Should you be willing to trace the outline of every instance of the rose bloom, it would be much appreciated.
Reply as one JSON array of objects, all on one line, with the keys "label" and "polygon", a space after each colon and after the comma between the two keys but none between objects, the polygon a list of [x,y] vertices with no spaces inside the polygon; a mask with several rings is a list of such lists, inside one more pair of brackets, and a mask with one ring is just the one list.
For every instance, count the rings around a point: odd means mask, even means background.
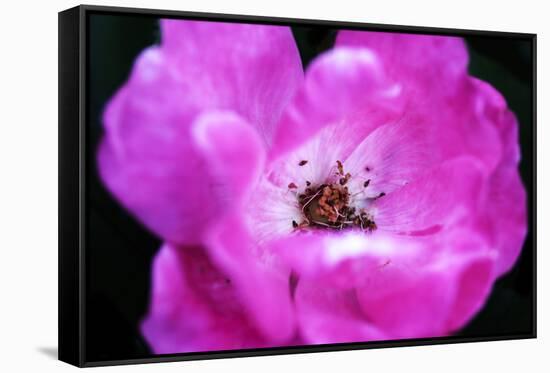
[{"label": "rose bloom", "polygon": [[104,183],[120,203],[164,242],[154,261],[150,308],[140,327],[155,354],[444,336],[459,330],[482,308],[495,281],[515,264],[526,233],[526,196],[517,169],[519,158],[517,122],[502,96],[490,85],[467,74],[468,54],[461,38],[360,31],[339,31],[334,48],[318,56],[304,72],[296,45],[289,27],[174,20],[161,20],[162,42],[141,52],[128,79],[108,103],[104,116],[105,134],[98,153],[99,170]]}]

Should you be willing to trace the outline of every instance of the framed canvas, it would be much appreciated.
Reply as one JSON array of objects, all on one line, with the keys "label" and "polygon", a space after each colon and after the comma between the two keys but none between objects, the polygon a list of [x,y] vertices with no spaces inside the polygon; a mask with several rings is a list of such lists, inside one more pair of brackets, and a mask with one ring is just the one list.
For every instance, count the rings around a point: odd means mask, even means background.
[{"label": "framed canvas", "polygon": [[80,6],[59,13],[59,359],[81,367],[105,365],[530,338],[536,337],[535,139],[536,135],[536,34],[387,25],[90,6]]}]

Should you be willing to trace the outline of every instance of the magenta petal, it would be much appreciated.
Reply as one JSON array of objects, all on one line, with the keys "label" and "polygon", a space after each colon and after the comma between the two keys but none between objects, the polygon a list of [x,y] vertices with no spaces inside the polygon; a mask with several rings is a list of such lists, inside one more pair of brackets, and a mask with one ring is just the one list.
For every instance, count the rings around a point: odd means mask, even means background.
[{"label": "magenta petal", "polygon": [[188,247],[178,248],[165,244],[155,258],[153,267],[152,298],[149,311],[141,326],[143,334],[155,353],[160,354],[205,351],[264,347],[269,344],[259,335],[244,311],[229,280],[214,267],[201,249]]},{"label": "magenta petal", "polygon": [[457,79],[465,75],[468,61],[468,54],[463,40],[457,37],[421,35],[378,32],[356,31],[339,31],[336,43],[338,47],[348,46],[368,48],[378,55],[383,65],[387,67],[387,73],[393,78],[403,84],[403,89],[411,96],[418,93],[425,95],[433,95],[437,92],[452,90]]},{"label": "magenta petal", "polygon": [[[216,111],[204,116],[193,129],[192,123],[197,114],[190,105],[185,91],[174,77],[174,71],[160,50],[153,48],[143,53],[138,59],[128,83],[110,101],[104,117],[106,135],[99,149],[98,162],[100,175],[108,188],[126,208],[151,230],[167,241],[183,244],[195,244],[200,242],[200,236],[205,223],[210,219],[221,198],[227,205],[227,195],[222,195],[228,184],[233,185],[232,196],[244,193],[244,183],[252,181],[261,167],[264,151],[258,135],[252,127],[234,114]],[[217,176],[211,159],[222,157],[233,161],[232,167],[221,169],[218,163]],[[193,136],[193,132],[202,136]]]},{"label": "magenta petal", "polygon": [[518,123],[514,114],[510,111],[504,98],[499,92],[488,83],[472,77],[468,80],[474,97],[474,107],[479,121],[487,124],[495,128],[499,136],[502,147],[502,151],[501,162],[507,165],[516,167],[520,159],[520,154],[518,132]]},{"label": "magenta petal", "polygon": [[488,233],[494,246],[499,249],[499,255],[497,263],[497,271],[499,275],[504,273],[510,270],[518,258],[527,233],[527,199],[526,192],[516,168],[508,166],[500,165],[495,171],[490,179],[488,190],[488,197],[484,209],[484,213],[480,221],[480,229],[485,228],[485,232]]},{"label": "magenta petal", "polygon": [[150,229],[164,239],[173,242],[197,242],[201,227],[200,222],[205,219],[201,201],[206,199],[204,188],[192,181],[205,177],[203,162],[191,144],[190,125],[195,109],[186,97],[186,91],[176,82],[174,70],[162,52],[157,47],[146,49],[136,60],[129,80],[109,102],[104,115],[105,136],[98,151],[98,166],[100,175],[107,187],[128,210]]},{"label": "magenta petal", "polygon": [[390,263],[394,265],[403,266],[415,265],[419,262],[424,262],[436,253],[425,249],[424,245],[410,237],[405,237],[378,232],[374,234],[366,234],[362,232],[325,232],[321,233],[308,233],[300,234],[283,239],[272,241],[269,245],[270,250],[276,255],[282,258],[293,271],[302,279],[309,279],[327,287],[350,288],[367,281]]},{"label": "magenta petal", "polygon": [[490,169],[494,168],[500,157],[501,150],[497,132],[492,124],[481,117],[479,111],[483,104],[479,100],[479,87],[473,83],[467,72],[468,56],[464,41],[458,37],[403,34],[396,33],[355,31],[340,31],[335,44],[339,47],[359,47],[368,48],[377,55],[386,72],[387,76],[401,86],[403,98],[406,102],[405,118],[417,128],[429,127],[434,134],[438,146],[431,149],[435,157],[447,159],[467,154],[478,157]]},{"label": "magenta petal", "polygon": [[209,176],[207,180],[197,180],[195,181],[210,193],[207,197],[210,201],[205,203],[205,208],[215,209],[217,218],[234,206],[239,206],[240,202],[257,183],[262,173],[265,159],[265,150],[262,142],[256,131],[238,116],[232,112],[211,111],[199,116],[192,127],[192,138],[200,156],[204,161],[204,165],[206,172]]},{"label": "magenta petal", "polygon": [[362,138],[401,108],[400,88],[387,79],[384,69],[377,56],[367,49],[357,48],[335,48],[321,55],[313,61],[307,71],[304,84],[285,111],[277,129],[274,140],[273,151],[270,158],[274,159],[305,142],[325,126],[339,124],[339,128],[354,134],[355,139]]},{"label": "magenta petal", "polygon": [[244,217],[237,214],[219,220],[206,234],[207,246],[213,261],[228,275],[240,296],[241,300],[259,329],[265,338],[276,343],[288,343],[293,338],[295,331],[295,320],[290,291],[290,271],[278,263],[275,258],[265,255],[253,240],[244,224]]},{"label": "magenta petal", "polygon": [[[248,122],[268,144],[272,130],[286,104],[303,78],[301,63],[290,29],[286,27],[259,26],[170,20],[162,22],[162,46],[146,49],[137,59],[129,79],[109,102],[104,115],[105,137],[99,149],[99,172],[107,187],[127,209],[131,211],[143,224],[167,241],[179,243],[198,243],[202,229],[212,210],[206,206],[212,199],[207,169],[197,148],[192,144],[191,125],[200,113],[212,110],[231,110]],[[242,138],[242,142],[246,147],[247,139]]]},{"label": "magenta petal", "polygon": [[[404,117],[401,121],[380,126],[373,131],[358,145],[344,162],[344,169],[353,176],[347,185],[352,190],[361,192],[360,196],[374,198],[383,193],[388,194],[417,178],[427,170],[440,163],[441,159],[434,151],[436,143],[427,127],[416,126]],[[368,188],[363,186],[368,180]]]},{"label": "magenta petal", "polygon": [[446,317],[451,311],[454,288],[450,278],[452,274],[443,272],[428,273],[422,272],[415,277],[403,279],[407,283],[390,294],[384,297],[372,297],[367,290],[358,289],[357,296],[366,316],[376,325],[399,338],[414,338],[441,336],[448,332],[445,328]]},{"label": "magenta petal", "polygon": [[473,232],[462,231],[454,234],[438,235],[423,240],[427,250],[432,250],[436,254],[428,261],[404,266],[399,263],[390,263],[356,290],[359,302],[365,314],[375,325],[392,335],[401,338],[431,337],[446,335],[459,329],[482,307],[490,291],[494,276],[495,253],[488,250],[482,240],[477,238]]},{"label": "magenta petal", "polygon": [[[356,288],[356,295],[364,315],[371,325],[391,338],[429,337],[444,335],[458,330],[483,306],[494,280],[494,271],[497,252],[489,250],[485,237],[480,236],[473,230],[464,228],[442,231],[438,234],[420,237],[413,237],[375,233],[367,236],[363,233],[304,234],[273,244],[272,250],[286,260],[296,273],[299,279],[295,297],[297,305],[300,328],[306,321],[301,318],[299,291],[301,282],[311,284],[308,297],[336,297],[331,308],[344,307],[351,299],[349,292]],[[337,312],[334,316],[328,316],[324,302],[309,301],[310,308],[321,307],[318,311],[328,318],[336,318],[336,326],[343,316]]]},{"label": "magenta petal", "polygon": [[387,335],[367,320],[358,306],[355,294],[351,290],[346,291],[319,286],[314,281],[300,280],[297,286],[295,296],[296,306],[299,322],[299,327],[302,337],[307,344],[320,344],[354,342],[363,342],[388,339]]},{"label": "magenta petal", "polygon": [[472,158],[463,157],[447,161],[417,176],[415,180],[387,195],[377,199],[374,204],[374,219],[379,229],[410,234],[419,234],[444,228],[465,218],[475,218],[480,207],[481,199],[485,190],[486,177],[478,162]]},{"label": "magenta petal", "polygon": [[518,125],[514,114],[509,110],[503,97],[493,88],[488,84],[480,80],[472,79],[472,84],[477,88],[478,114],[481,119],[490,124],[498,131],[502,145],[502,156],[499,164],[489,178],[489,182],[486,205],[483,209],[484,213],[479,224],[490,235],[494,247],[499,248],[499,256],[497,262],[497,271],[499,275],[510,270],[519,256],[527,231],[527,196],[518,171],[518,166],[520,155],[518,140]]},{"label": "magenta petal", "polygon": [[290,28],[283,26],[254,25],[235,23],[175,20],[166,19],[161,21],[162,38],[162,48],[180,73],[180,84],[185,85],[192,95],[197,104],[208,108],[231,109],[243,117],[258,130],[263,140],[269,144],[275,127],[283,109],[291,98],[303,79],[303,71],[300,56]]},{"label": "magenta petal", "polygon": [[447,320],[447,329],[453,331],[457,330],[468,322],[483,306],[490,293],[495,274],[494,270],[495,266],[495,261],[492,255],[475,259],[465,265],[457,279],[458,283],[454,301],[451,312]]}]

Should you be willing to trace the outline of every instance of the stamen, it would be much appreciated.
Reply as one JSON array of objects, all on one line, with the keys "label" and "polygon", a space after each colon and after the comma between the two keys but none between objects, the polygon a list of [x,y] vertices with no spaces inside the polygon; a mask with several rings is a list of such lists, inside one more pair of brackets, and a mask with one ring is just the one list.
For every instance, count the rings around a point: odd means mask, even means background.
[{"label": "stamen", "polygon": [[341,161],[338,160],[336,161],[337,165],[338,171],[340,175],[344,175],[343,165]]},{"label": "stamen", "polygon": [[[300,205],[304,220],[300,223],[292,221],[293,228],[316,227],[320,227],[340,230],[350,228],[359,228],[362,230],[372,231],[376,229],[376,225],[370,215],[362,209],[357,212],[355,207],[350,206],[351,195],[346,185],[352,177],[350,173],[345,173],[342,161],[337,161],[338,175],[341,176],[336,183],[332,183],[322,184],[316,187],[312,187],[310,182],[306,181],[307,187],[303,193],[298,194],[298,201]],[[369,185],[370,179],[363,184],[365,188]]]}]

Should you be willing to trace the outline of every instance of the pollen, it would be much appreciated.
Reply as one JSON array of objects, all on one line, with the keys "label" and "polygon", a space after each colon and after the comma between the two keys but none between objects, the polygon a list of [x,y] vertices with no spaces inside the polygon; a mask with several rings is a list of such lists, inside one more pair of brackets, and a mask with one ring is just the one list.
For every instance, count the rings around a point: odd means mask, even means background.
[{"label": "pollen", "polygon": [[[367,212],[362,209],[358,209],[350,205],[351,195],[347,185],[352,176],[350,173],[345,173],[343,165],[341,161],[337,161],[337,177],[335,182],[321,184],[316,186],[308,181],[305,190],[297,195],[298,202],[302,212],[303,220],[299,225],[296,221],[292,221],[292,225],[294,229],[317,228],[334,229],[338,230],[354,228],[366,231],[372,231],[376,229],[376,225],[373,219]],[[366,189],[369,183],[363,183]]]}]

